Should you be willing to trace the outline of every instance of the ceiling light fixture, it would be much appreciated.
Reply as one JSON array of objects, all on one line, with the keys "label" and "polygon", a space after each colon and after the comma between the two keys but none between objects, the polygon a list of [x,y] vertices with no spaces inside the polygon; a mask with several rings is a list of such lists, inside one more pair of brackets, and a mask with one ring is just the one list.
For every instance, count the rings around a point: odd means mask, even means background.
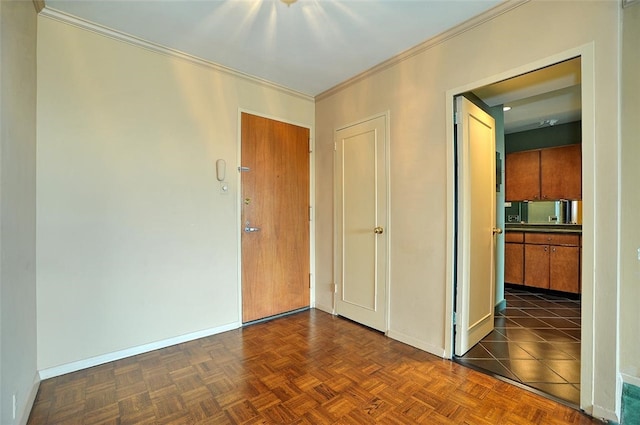
[{"label": "ceiling light fixture", "polygon": [[540,121],[539,126],[540,127],[542,127],[546,125],[551,126],[553,126],[560,120],[556,119],[547,119],[543,121]]},{"label": "ceiling light fixture", "polygon": [[289,6],[297,1],[298,0],[280,0],[284,3],[289,7]]},{"label": "ceiling light fixture", "polygon": [[513,108],[509,106],[503,106],[503,111],[506,112],[511,110]]}]

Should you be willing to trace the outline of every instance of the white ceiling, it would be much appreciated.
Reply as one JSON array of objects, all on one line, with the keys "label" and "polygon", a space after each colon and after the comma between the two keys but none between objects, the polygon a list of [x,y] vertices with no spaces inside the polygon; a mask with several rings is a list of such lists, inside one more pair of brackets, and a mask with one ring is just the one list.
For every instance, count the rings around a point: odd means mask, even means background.
[{"label": "white ceiling", "polygon": [[289,6],[278,0],[45,0],[45,6],[162,46],[171,48],[286,87],[310,96],[314,96],[430,38],[499,4],[503,0],[300,0]]},{"label": "white ceiling", "polygon": [[[179,51],[288,88],[306,95],[315,96],[368,69],[500,4],[504,0],[300,0],[289,6],[278,0],[45,0],[46,7],[135,37],[151,43]],[[505,115],[505,132],[509,133],[537,128],[546,120],[555,120],[560,124],[580,119],[580,80],[578,59],[577,63],[555,67],[475,90],[475,94],[490,105],[508,104],[514,108]]]},{"label": "white ceiling", "polygon": [[505,112],[505,134],[530,130],[551,125],[558,125],[581,120],[581,62],[579,57],[516,77],[474,90],[472,92],[490,106],[503,105],[510,106],[512,110]]}]

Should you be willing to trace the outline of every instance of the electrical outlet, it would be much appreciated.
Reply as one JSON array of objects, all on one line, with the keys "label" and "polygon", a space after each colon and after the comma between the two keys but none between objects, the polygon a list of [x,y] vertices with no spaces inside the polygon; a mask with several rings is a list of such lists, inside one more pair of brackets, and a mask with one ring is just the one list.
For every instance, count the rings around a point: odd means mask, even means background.
[{"label": "electrical outlet", "polygon": [[14,421],[16,418],[16,395],[15,392],[12,396],[12,417]]}]

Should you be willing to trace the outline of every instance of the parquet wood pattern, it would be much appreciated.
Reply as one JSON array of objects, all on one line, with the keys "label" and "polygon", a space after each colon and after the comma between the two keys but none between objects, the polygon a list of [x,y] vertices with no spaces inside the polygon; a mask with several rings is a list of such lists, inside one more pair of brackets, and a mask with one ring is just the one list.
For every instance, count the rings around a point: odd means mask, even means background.
[{"label": "parquet wood pattern", "polygon": [[308,311],[117,361],[47,380],[41,383],[28,425],[159,424],[171,425],[220,424],[486,424],[595,424],[600,422],[568,407],[450,361],[439,358],[391,339],[358,324],[313,309]]}]

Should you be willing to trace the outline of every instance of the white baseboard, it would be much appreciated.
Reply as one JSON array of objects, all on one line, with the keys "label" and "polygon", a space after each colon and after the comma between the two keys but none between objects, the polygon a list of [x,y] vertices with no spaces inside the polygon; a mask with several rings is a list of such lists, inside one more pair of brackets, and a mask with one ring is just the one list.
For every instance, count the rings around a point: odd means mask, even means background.
[{"label": "white baseboard", "polygon": [[39,372],[40,379],[43,380],[99,365],[129,357],[197,339],[236,329],[243,325],[239,322],[234,322],[229,324],[183,335],[131,348],[94,357],[41,370]]},{"label": "white baseboard", "polygon": [[637,387],[640,387],[640,377],[631,375],[627,373],[622,372],[621,374],[620,372],[620,377],[623,383],[625,383],[633,385]]},{"label": "white baseboard", "polygon": [[31,389],[25,401],[21,414],[17,415],[18,421],[15,423],[18,425],[26,425],[27,423],[32,409],[36,398],[38,389],[39,389],[40,379],[38,372],[34,373],[34,377]]},{"label": "white baseboard", "polygon": [[616,412],[601,406],[593,405],[593,411],[592,416],[595,418],[602,419],[606,421],[614,421],[615,423],[619,423],[620,419],[616,413]]},{"label": "white baseboard", "polygon": [[387,331],[387,336],[391,338],[427,352],[436,356],[443,358],[445,358],[445,350],[441,347],[437,347],[427,343],[414,337],[406,335],[402,333],[391,330]]}]

